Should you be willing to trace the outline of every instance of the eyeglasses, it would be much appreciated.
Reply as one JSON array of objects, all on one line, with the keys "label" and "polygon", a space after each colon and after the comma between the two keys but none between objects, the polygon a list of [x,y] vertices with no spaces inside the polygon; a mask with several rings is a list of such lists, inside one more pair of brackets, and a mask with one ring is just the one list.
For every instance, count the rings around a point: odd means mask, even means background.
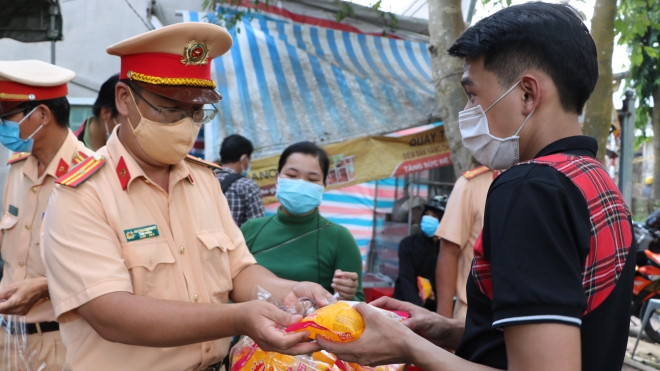
[{"label": "eyeglasses", "polygon": [[166,124],[174,123],[187,117],[191,117],[193,122],[200,124],[204,124],[212,121],[218,111],[213,104],[214,109],[201,109],[191,112],[183,109],[173,108],[158,108],[145,99],[136,89],[131,88],[135,94],[139,97],[153,109],[159,113],[158,122]]}]

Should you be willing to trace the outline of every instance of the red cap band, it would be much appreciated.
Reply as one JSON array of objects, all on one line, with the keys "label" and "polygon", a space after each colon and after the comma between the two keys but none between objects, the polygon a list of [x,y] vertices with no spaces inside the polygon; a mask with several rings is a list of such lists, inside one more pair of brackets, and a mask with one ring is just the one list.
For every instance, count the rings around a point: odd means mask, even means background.
[{"label": "red cap band", "polygon": [[55,86],[32,86],[10,81],[0,81],[0,101],[40,101],[64,97],[68,94],[67,83]]},{"label": "red cap band", "polygon": [[181,62],[182,56],[178,55],[163,53],[141,53],[121,56],[121,66],[120,79],[128,79],[128,72],[131,71],[150,76],[165,78],[189,78],[196,79],[211,80],[211,65],[210,61],[204,65],[186,65]]}]

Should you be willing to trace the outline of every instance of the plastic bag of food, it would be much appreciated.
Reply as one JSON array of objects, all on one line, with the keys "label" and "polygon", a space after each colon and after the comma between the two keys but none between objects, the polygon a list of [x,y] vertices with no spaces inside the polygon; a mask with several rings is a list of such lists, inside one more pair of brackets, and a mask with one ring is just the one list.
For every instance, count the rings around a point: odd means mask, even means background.
[{"label": "plastic bag of food", "polygon": [[337,358],[333,355],[324,351],[314,353],[310,356],[304,355],[292,356],[274,352],[268,352],[263,350],[249,337],[243,336],[236,345],[232,348],[230,356],[231,366],[231,371],[341,371],[335,364]]},{"label": "plastic bag of food", "polygon": [[36,351],[31,351],[28,345],[27,325],[23,316],[7,315],[0,315],[0,370],[7,371],[39,371],[45,369],[46,364],[36,365]]},{"label": "plastic bag of food", "polygon": [[[358,339],[363,333],[365,326],[363,319],[359,312],[353,308],[360,302],[341,301],[316,310],[306,317],[299,323],[287,327],[286,332],[292,332],[309,331],[311,340],[319,336],[330,341],[341,342],[349,342]],[[395,320],[401,321],[408,317],[406,313],[389,311],[374,307],[373,308],[382,314]]]},{"label": "plastic bag of food", "polygon": [[419,292],[420,297],[424,303],[425,301],[429,299],[433,300],[435,298],[431,282],[427,279],[420,276],[418,276],[417,279],[417,284]]},{"label": "plastic bag of food", "polygon": [[[365,367],[341,361],[333,354],[323,351],[316,352],[310,355],[291,356],[262,350],[252,339],[246,336],[242,336],[239,341],[230,351],[230,371],[402,371],[404,365],[391,365],[374,368]],[[321,317],[332,316],[334,310],[324,309],[334,306],[342,312],[348,307],[353,314],[348,314],[352,318],[356,314],[359,319],[360,335],[364,329],[364,323],[359,313],[353,307],[359,302],[339,302],[319,309],[314,301],[308,298],[300,298],[294,309],[287,307],[274,298],[265,290],[259,287],[257,296],[258,300],[264,300],[289,313],[303,315],[307,319],[312,316],[318,318],[318,312],[327,313]],[[391,312],[377,308],[375,308],[391,318],[401,320],[408,317],[407,313],[401,312]]]}]

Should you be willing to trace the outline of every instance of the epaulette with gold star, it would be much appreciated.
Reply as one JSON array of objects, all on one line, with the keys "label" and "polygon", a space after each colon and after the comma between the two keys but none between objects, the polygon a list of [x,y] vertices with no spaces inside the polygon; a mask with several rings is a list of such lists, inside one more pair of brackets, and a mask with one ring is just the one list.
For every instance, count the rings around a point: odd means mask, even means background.
[{"label": "epaulette with gold star", "polygon": [[488,167],[484,166],[481,166],[464,172],[461,174],[468,180],[469,180],[487,172],[491,171]]},{"label": "epaulette with gold star", "polygon": [[73,188],[75,188],[84,182],[102,167],[105,163],[105,158],[97,153],[96,155],[88,157],[81,162],[66,174],[57,179],[56,183]]},{"label": "epaulette with gold star", "polygon": [[30,152],[14,152],[9,158],[7,162],[7,165],[9,165],[25,160],[30,156]]},{"label": "epaulette with gold star", "polygon": [[72,161],[74,165],[77,165],[89,157],[84,153],[85,152],[79,151],[75,153],[72,158]]},{"label": "epaulette with gold star", "polygon": [[197,157],[190,155],[186,155],[188,156],[184,159],[187,161],[194,163],[210,168],[212,170],[217,169],[221,169],[223,168],[219,165],[212,162],[206,161]]}]

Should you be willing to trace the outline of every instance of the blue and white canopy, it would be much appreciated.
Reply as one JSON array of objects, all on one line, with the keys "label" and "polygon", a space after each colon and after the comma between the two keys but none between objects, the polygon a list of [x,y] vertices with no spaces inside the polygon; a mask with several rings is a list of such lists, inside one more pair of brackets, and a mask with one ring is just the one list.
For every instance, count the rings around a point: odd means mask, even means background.
[{"label": "blue and white canopy", "polygon": [[[235,43],[228,53],[214,60],[214,70],[219,92],[225,97],[219,104],[219,119],[207,125],[204,131],[204,157],[210,160],[217,158],[221,141],[225,137],[235,133],[243,135],[252,141],[255,147],[255,158],[279,153],[287,146],[298,141],[307,140],[322,144],[338,142],[357,137],[391,132],[440,120],[431,72],[431,62],[426,43],[349,32],[297,23],[263,14],[257,14],[250,20],[245,18],[231,33]],[[215,14],[183,11],[184,21],[202,21],[215,22]]]}]

